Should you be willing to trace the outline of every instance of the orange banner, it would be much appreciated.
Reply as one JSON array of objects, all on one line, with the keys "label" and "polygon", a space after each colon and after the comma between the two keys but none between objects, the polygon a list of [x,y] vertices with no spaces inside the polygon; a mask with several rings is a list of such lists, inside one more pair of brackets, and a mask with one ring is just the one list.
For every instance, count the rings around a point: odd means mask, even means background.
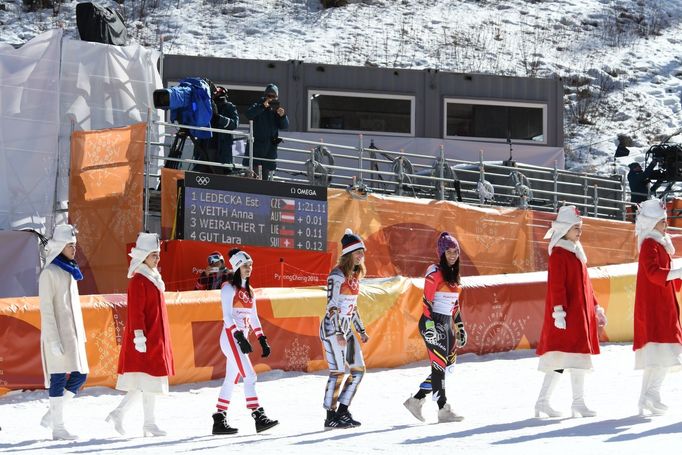
[{"label": "orange banner", "polygon": [[159,267],[164,279],[168,291],[179,291],[194,290],[199,275],[207,266],[207,256],[217,250],[228,261],[228,251],[234,247],[244,248],[254,260],[254,270],[250,280],[254,287],[289,287],[321,285],[326,284],[327,276],[331,267],[331,253],[289,249],[234,245],[186,240],[171,240],[163,242],[161,259]]},{"label": "orange banner", "polygon": [[[436,240],[441,231],[448,231],[459,240],[462,252],[462,275],[487,275],[505,273],[519,273],[546,270],[548,241],[542,239],[555,214],[514,208],[490,207],[483,208],[455,202],[370,195],[367,199],[358,199],[341,190],[330,190],[328,194],[329,211],[328,222],[328,242],[337,241],[337,246],[333,252],[335,258],[340,248],[338,244],[346,228],[350,228],[364,239],[367,249],[366,263],[369,276],[385,277],[399,275],[416,277],[423,276],[428,266],[436,260]],[[633,223],[610,220],[585,218],[581,241],[586,251],[589,266],[597,266],[633,262],[637,260]]]},{"label": "orange banner", "polygon": [[177,181],[184,178],[184,170],[163,168],[161,171],[161,239],[172,239],[173,229],[176,217],[176,212],[178,197]]},{"label": "orange banner", "polygon": [[134,242],[142,227],[145,141],[145,124],[141,123],[127,127],[95,131],[77,131],[72,134],[71,148],[69,207],[69,220],[79,229],[77,258],[85,278],[79,285],[82,294],[92,294],[106,292],[125,292],[127,285],[126,273],[128,264],[126,245]]},{"label": "orange banner", "polygon": [[[333,264],[340,250],[340,240],[346,228],[350,228],[363,238],[368,249],[366,260],[369,277],[407,276],[422,277],[427,267],[436,259],[435,243],[440,232],[448,231],[457,237],[462,247],[462,275],[488,275],[504,273],[520,273],[546,270],[548,241],[542,239],[556,215],[552,213],[503,207],[478,207],[456,202],[371,195],[363,199],[354,198],[344,190],[328,189],[328,221],[327,238]],[[637,255],[633,223],[614,220],[589,218],[585,217],[581,241],[586,251],[590,267],[635,262]],[[172,229],[177,199],[177,180],[183,176],[182,171],[163,169],[162,174],[162,231],[167,239]],[[682,238],[676,237],[673,241],[682,256]]]},{"label": "orange banner", "polygon": [[[462,311],[470,341],[463,351],[481,354],[536,346],[541,328],[546,288],[546,272],[469,277],[463,279]],[[394,367],[427,358],[424,344],[416,329],[420,314],[424,279],[395,277],[390,279],[369,279],[362,282],[358,305],[371,340],[362,347],[368,368]],[[264,361],[257,354],[252,357],[258,371],[273,369],[312,371],[327,367],[318,336],[320,319],[325,312],[326,290],[321,286],[303,288],[257,289],[260,320],[273,348],[271,357]],[[203,381],[224,377],[225,359],[218,346],[222,323],[219,291],[197,291],[193,292],[167,292],[166,296],[177,375],[170,379],[174,384]],[[40,358],[40,320],[38,298],[0,299],[0,390],[42,388],[43,382]],[[125,294],[82,296],[90,373],[87,384],[113,386],[126,311]],[[589,269],[598,300],[606,310],[609,322],[600,339],[620,342],[632,340],[636,264]]]}]

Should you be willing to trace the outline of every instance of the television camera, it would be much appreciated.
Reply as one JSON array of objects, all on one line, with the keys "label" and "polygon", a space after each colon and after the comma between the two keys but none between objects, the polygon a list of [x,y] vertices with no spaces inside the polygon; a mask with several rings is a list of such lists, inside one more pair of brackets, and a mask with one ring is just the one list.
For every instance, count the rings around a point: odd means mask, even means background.
[{"label": "television camera", "polygon": [[656,162],[657,166],[650,176],[650,180],[654,181],[650,191],[654,194],[658,188],[665,184],[665,189],[659,197],[663,197],[672,190],[673,185],[677,182],[682,182],[682,145],[667,143],[672,137],[682,132],[682,130],[678,130],[659,144],[654,145],[649,148],[645,155],[645,163]]},{"label": "television camera", "polygon": [[[209,79],[194,77],[182,79],[177,86],[153,91],[153,105],[158,109],[170,110],[170,120],[179,124],[200,127],[210,127],[215,104],[213,98],[226,95],[225,89],[221,87],[221,92]],[[202,159],[207,159],[205,148],[197,139],[207,139],[212,137],[211,131],[196,130],[182,126],[177,132],[169,151],[169,158],[181,158],[186,139],[189,137],[198,153],[194,154]],[[166,163],[166,167],[175,169],[179,168],[179,161],[171,161]]]}]

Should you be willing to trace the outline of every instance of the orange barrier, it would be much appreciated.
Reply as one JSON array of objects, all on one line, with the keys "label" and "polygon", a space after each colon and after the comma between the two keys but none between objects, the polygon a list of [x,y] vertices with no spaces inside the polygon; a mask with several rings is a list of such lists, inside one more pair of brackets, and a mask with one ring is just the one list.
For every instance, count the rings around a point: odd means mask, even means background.
[{"label": "orange barrier", "polygon": [[675,198],[671,201],[669,201],[667,206],[670,226],[682,228],[682,198]]},{"label": "orange barrier", "polygon": [[184,178],[184,170],[162,168],[161,173],[161,239],[169,239],[173,238],[172,234],[176,216],[176,211],[178,198],[177,181]]},{"label": "orange barrier", "polygon": [[[540,334],[546,288],[546,272],[524,274],[466,277],[463,281],[462,310],[470,341],[463,351],[481,354],[535,346]],[[422,279],[397,277],[389,279],[372,279],[362,281],[359,308],[371,339],[362,349],[369,368],[394,367],[426,358],[426,351],[417,330],[417,322],[421,314]],[[324,312],[327,291],[322,287],[257,289],[260,319],[273,348],[273,355],[264,361],[257,353],[252,357],[258,371],[274,369],[310,371],[326,368],[318,334],[320,319]],[[219,291],[166,292],[177,375],[170,379],[173,384],[202,381],[224,377],[225,359],[218,346],[222,324]],[[0,393],[9,389],[42,388],[43,383],[39,349],[40,323],[38,298],[0,299]],[[115,382],[117,361],[126,308],[124,294],[82,296],[90,373],[87,384],[112,386]],[[606,309],[609,324],[601,335],[602,340],[631,341],[636,264],[590,269],[593,286],[601,305]]]},{"label": "orange barrier", "polygon": [[331,267],[331,253],[322,252],[275,248],[234,245],[186,240],[163,241],[160,268],[168,291],[179,291],[194,290],[196,282],[202,270],[206,268],[208,255],[214,251],[219,251],[227,262],[229,249],[236,247],[244,248],[252,257],[255,265],[251,280],[253,287],[278,287],[309,286],[326,284],[327,276]]},{"label": "orange barrier", "polygon": [[[449,231],[457,237],[462,247],[462,270],[464,275],[488,275],[504,273],[520,273],[547,270],[547,241],[542,239],[555,214],[514,208],[490,207],[482,208],[456,202],[371,195],[365,199],[352,198],[345,190],[328,189],[328,240],[333,264],[340,249],[339,242],[346,228],[350,228],[364,239],[368,249],[366,260],[369,276],[379,277],[402,276],[421,277],[435,258],[435,243],[440,232]],[[637,255],[633,224],[621,221],[585,218],[582,240],[591,267],[632,262],[637,261]],[[162,231],[170,234],[175,213],[177,170],[163,170]],[[675,243],[682,247],[682,239],[676,239]]]},{"label": "orange barrier", "polygon": [[146,129],[144,122],[127,127],[94,131],[77,131],[72,133],[71,149],[69,204],[69,221],[78,227],[78,260],[85,279],[78,285],[82,294],[91,294],[102,292],[125,292],[127,285],[126,275],[128,264],[126,245],[135,241],[142,227],[142,206],[145,136]]},{"label": "orange barrier", "polygon": [[[463,276],[483,274],[518,273],[547,270],[547,241],[542,238],[556,214],[510,208],[481,208],[456,202],[406,198],[391,198],[373,195],[364,200],[352,198],[347,192],[329,190],[328,240],[340,239],[347,226],[362,236],[367,246],[366,264],[369,276],[423,276],[427,266],[435,260],[435,243],[440,232],[449,231],[459,240],[462,252],[462,272]],[[633,262],[637,259],[633,223],[591,218],[585,218],[581,241],[586,251],[590,267]]]}]

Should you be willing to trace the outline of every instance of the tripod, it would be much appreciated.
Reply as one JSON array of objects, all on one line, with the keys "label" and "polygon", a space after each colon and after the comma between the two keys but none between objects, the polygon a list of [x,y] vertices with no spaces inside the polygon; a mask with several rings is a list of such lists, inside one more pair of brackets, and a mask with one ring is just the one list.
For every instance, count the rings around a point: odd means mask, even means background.
[{"label": "tripod", "polygon": [[[204,148],[196,139],[196,138],[189,134],[189,129],[185,128],[180,128],[176,133],[172,145],[171,143],[168,158],[180,159],[187,139],[189,137],[195,149],[195,156],[201,157],[201,159],[207,158]],[[180,169],[180,162],[176,161],[167,161],[165,165],[166,168],[175,169]]]}]

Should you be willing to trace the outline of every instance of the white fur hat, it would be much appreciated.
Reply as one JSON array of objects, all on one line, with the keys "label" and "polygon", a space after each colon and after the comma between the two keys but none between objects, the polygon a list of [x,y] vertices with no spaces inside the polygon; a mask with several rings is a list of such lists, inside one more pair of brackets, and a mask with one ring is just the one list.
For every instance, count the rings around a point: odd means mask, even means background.
[{"label": "white fur hat", "polygon": [[48,242],[46,248],[46,260],[45,264],[46,266],[52,262],[63,250],[68,243],[76,243],[76,237],[77,231],[75,227],[69,224],[63,224],[55,227],[52,238]]},{"label": "white fur hat", "polygon": [[132,278],[136,270],[144,261],[151,252],[160,252],[160,240],[158,234],[152,233],[139,233],[135,246],[128,255],[132,258],[130,264],[127,276],[128,278]]},{"label": "white fur hat", "polygon": [[660,199],[654,198],[652,199],[646,200],[639,204],[639,206],[636,217],[636,224],[635,229],[638,240],[638,250],[646,235],[653,230],[656,224],[667,217],[665,205]]},{"label": "white fur hat", "polygon": [[235,272],[243,265],[247,263],[253,263],[252,258],[247,253],[243,251],[239,251],[230,257],[229,262],[231,266],[233,271]]},{"label": "white fur hat", "polygon": [[583,223],[578,209],[573,205],[566,205],[559,208],[557,218],[552,223],[551,227],[544,236],[544,239],[550,239],[548,250],[551,255],[551,253],[553,248],[560,239],[566,235],[566,234],[574,225]]}]

